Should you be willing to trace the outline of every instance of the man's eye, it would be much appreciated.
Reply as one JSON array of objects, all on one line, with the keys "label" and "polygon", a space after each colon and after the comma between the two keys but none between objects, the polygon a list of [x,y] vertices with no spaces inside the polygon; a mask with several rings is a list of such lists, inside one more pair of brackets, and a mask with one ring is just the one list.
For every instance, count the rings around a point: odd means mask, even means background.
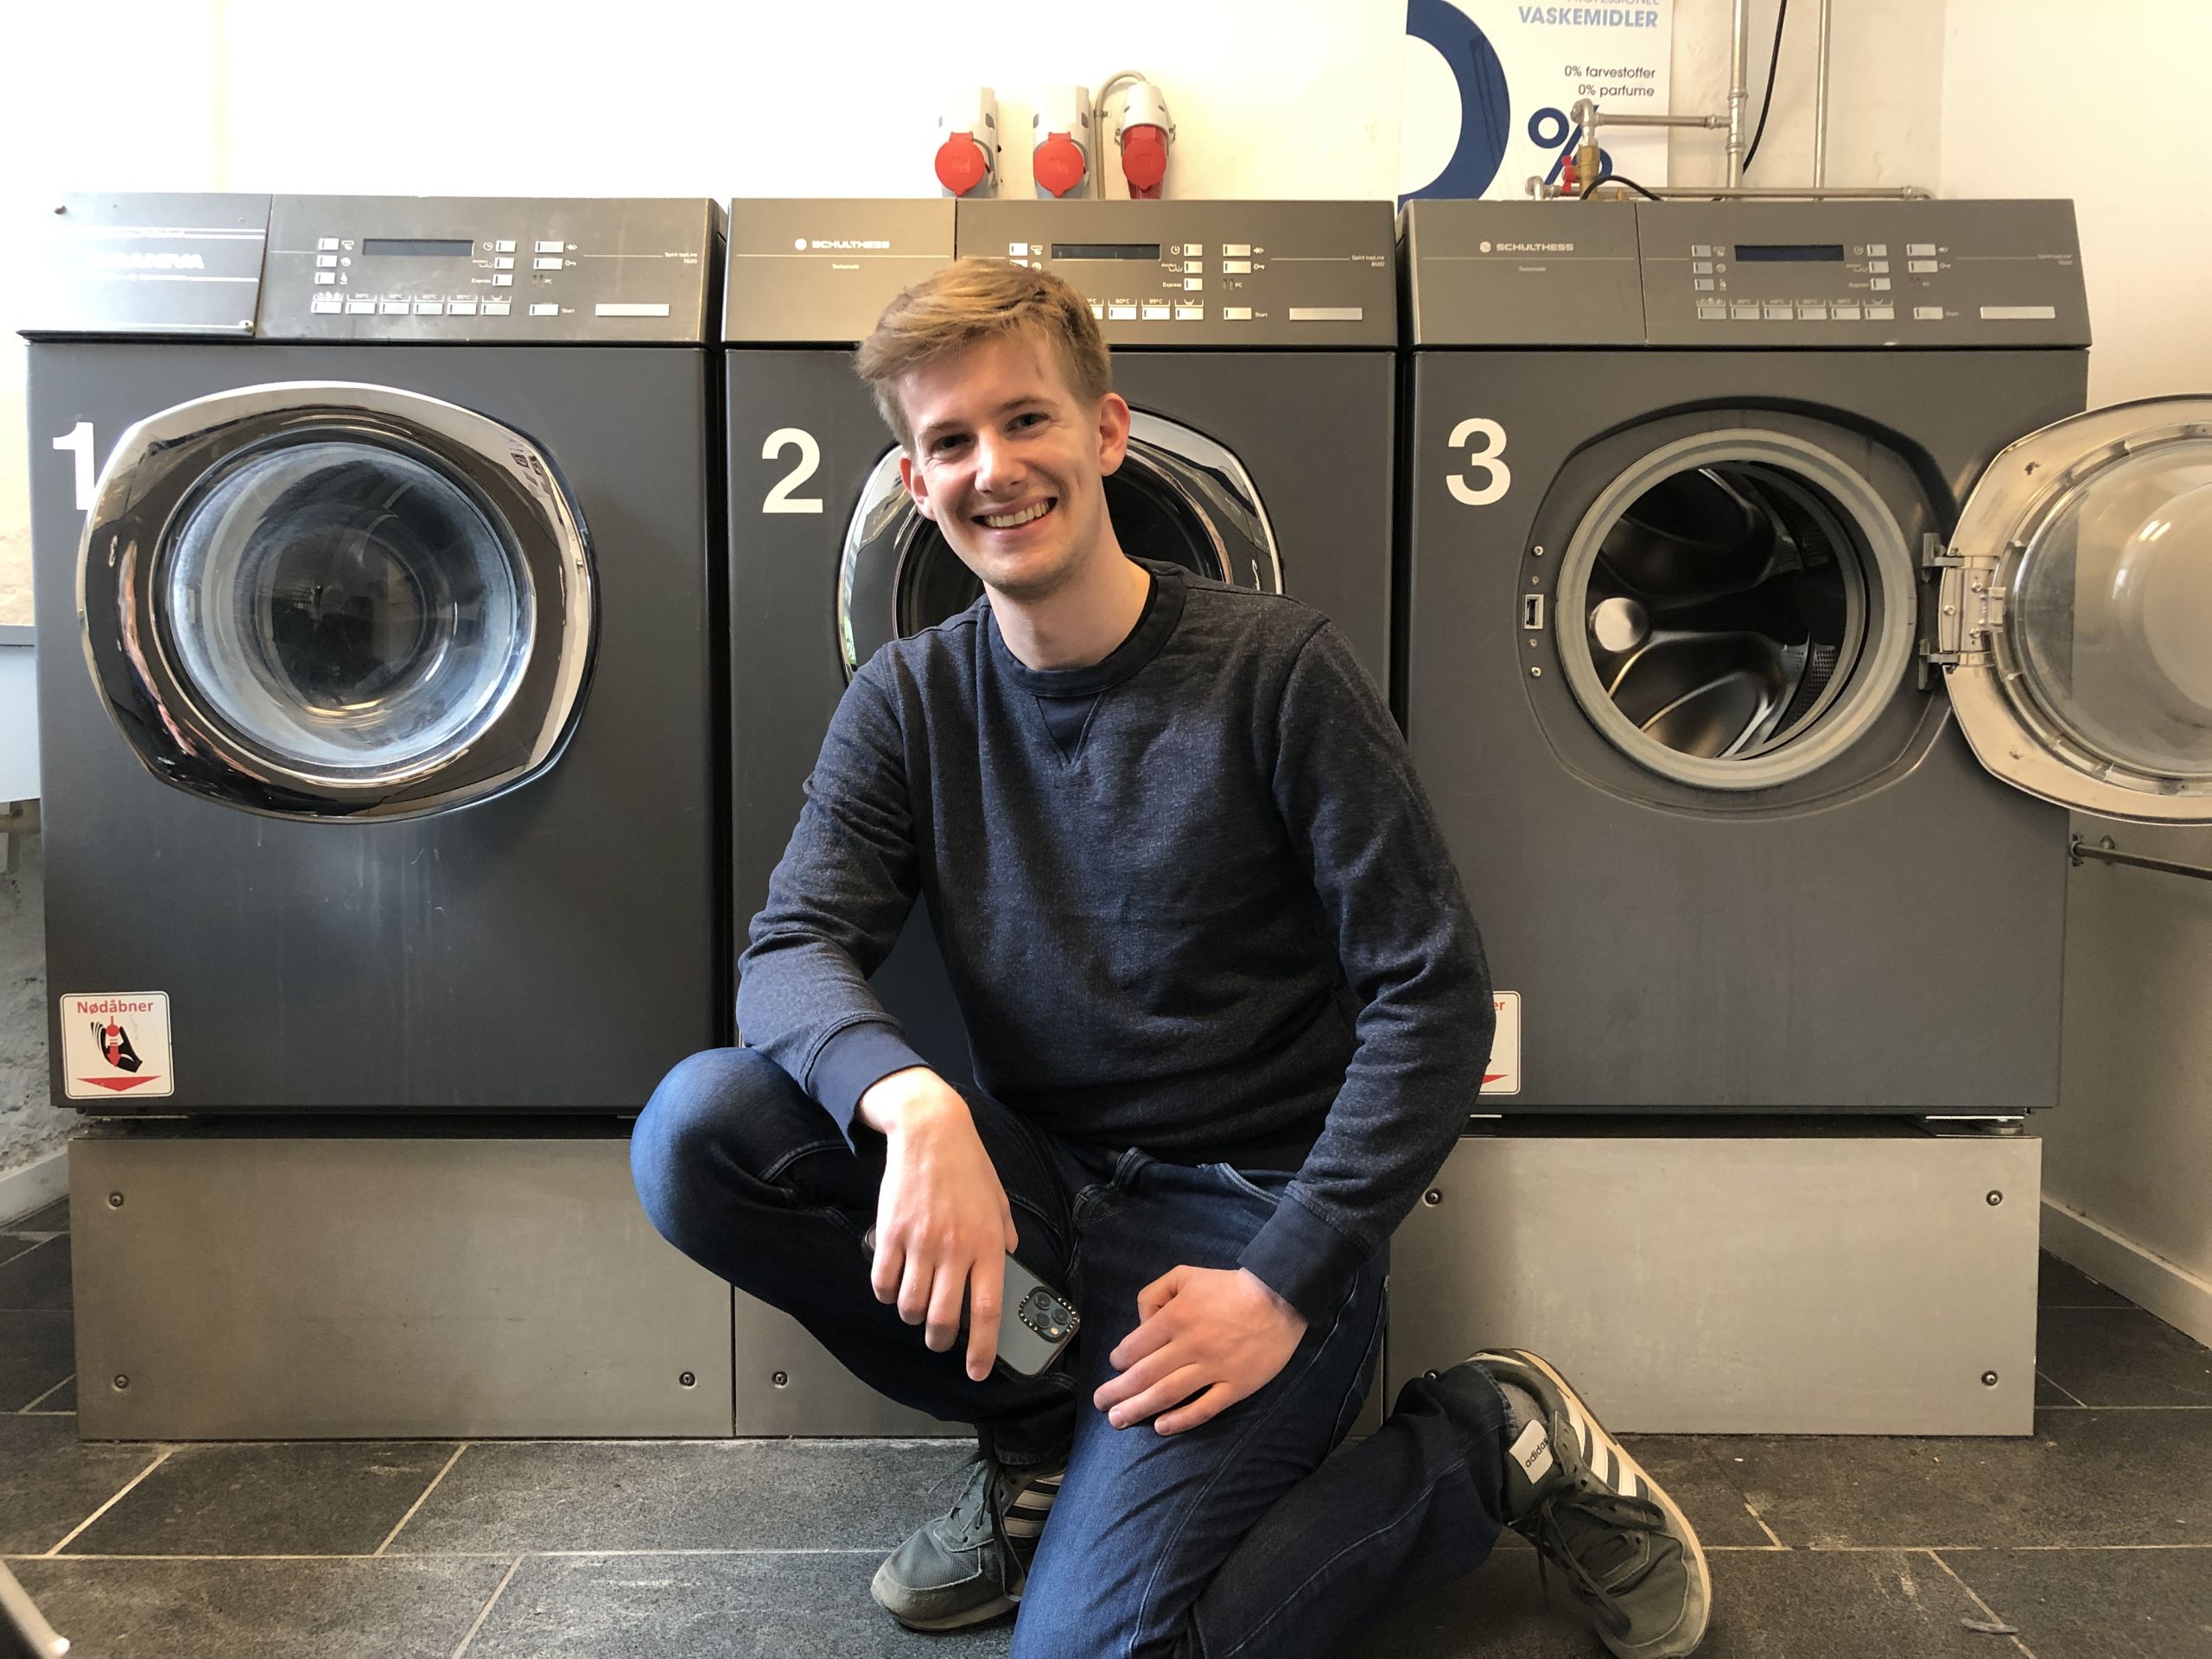
[{"label": "man's eye", "polygon": [[1024,428],[1041,423],[1046,417],[1039,412],[1029,412],[1017,416],[1014,423],[1018,428]]}]

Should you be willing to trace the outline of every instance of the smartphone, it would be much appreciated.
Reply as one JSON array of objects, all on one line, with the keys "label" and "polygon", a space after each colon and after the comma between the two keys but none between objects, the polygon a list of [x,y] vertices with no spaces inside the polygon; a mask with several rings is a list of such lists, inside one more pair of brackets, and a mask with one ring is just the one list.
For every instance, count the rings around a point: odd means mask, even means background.
[{"label": "smartphone", "polygon": [[[1021,1377],[1036,1377],[1054,1363],[1080,1327],[1080,1315],[1071,1301],[1037,1276],[1010,1253],[1004,1258],[1004,1281],[995,1368]],[[874,1229],[871,1226],[862,1236],[862,1244],[872,1260],[874,1250]],[[961,1345],[964,1345],[968,1325],[964,1304],[959,1331]]]}]

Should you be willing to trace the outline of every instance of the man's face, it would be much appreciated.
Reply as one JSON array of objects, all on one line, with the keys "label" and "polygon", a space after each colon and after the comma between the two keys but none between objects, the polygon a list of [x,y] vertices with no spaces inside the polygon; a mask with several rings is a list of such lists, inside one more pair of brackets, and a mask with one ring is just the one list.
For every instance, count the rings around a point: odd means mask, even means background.
[{"label": "man's face", "polygon": [[1014,599],[1035,601],[1063,587],[1094,557],[1114,548],[1102,479],[1120,467],[1130,424],[1128,405],[1113,393],[1090,405],[1070,387],[1058,352],[1044,341],[1017,335],[991,340],[901,376],[896,389],[915,442],[901,461],[901,475],[919,512],[936,523],[957,556],[988,588]]}]

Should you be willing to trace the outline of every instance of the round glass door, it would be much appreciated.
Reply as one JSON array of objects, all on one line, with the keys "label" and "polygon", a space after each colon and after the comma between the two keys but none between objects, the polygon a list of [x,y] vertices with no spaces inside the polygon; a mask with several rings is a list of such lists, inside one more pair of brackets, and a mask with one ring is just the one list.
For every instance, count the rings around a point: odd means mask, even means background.
[{"label": "round glass door", "polygon": [[2162,399],[2095,411],[2044,429],[2000,454],[1967,501],[1944,571],[1946,615],[1960,615],[1947,671],[1961,719],[1985,765],[2033,794],[2107,816],[2189,823],[2212,819],[2212,400]]},{"label": "round glass door", "polygon": [[[1146,411],[1135,411],[1124,463],[1103,480],[1106,503],[1117,540],[1131,556],[1178,564],[1204,577],[1268,592],[1281,592],[1282,576],[1274,538],[1255,488],[1234,454],[1192,429]],[[981,582],[958,557],[937,527],[914,510],[899,474],[899,450],[894,447],[881,458],[868,478],[844,539],[837,602],[841,659],[847,679],[889,639],[912,636],[966,609],[983,594]]]},{"label": "round glass door", "polygon": [[385,388],[320,385],[251,388],[171,410],[126,434],[98,486],[79,574],[92,666],[120,727],[158,777],[235,806],[301,817],[401,816],[486,799],[531,777],[557,753],[580,704],[592,632],[590,564],[580,523],[548,461],[518,433],[455,406]]}]

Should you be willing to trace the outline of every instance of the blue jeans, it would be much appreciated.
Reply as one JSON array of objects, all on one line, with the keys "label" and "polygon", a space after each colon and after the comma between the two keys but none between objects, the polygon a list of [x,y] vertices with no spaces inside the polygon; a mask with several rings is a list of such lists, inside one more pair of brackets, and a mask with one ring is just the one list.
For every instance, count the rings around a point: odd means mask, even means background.
[{"label": "blue jeans", "polygon": [[966,1376],[959,1348],[940,1355],[872,1292],[861,1235],[873,1223],[884,1154],[880,1138],[862,1129],[856,1153],[825,1112],[769,1059],[729,1048],[691,1056],[664,1079],[636,1124],[631,1152],[644,1209],[666,1239],[712,1272],[794,1316],[850,1370],[888,1397],[948,1421],[976,1425],[988,1452],[1010,1464],[1068,1460],[1068,1471],[1033,1561],[1012,1643],[1014,1658],[1335,1655],[1370,1619],[1467,1572],[1484,1560],[1501,1531],[1505,1406],[1494,1384],[1471,1367],[1408,1382],[1379,1432],[1332,1457],[1374,1382],[1385,1324],[1385,1258],[1369,1262],[1268,1386],[1193,1430],[1163,1437],[1145,1423],[1116,1431],[1090,1400],[1112,1371],[1106,1357],[1135,1324],[1138,1290],[1177,1265],[1230,1268],[1280,1201],[1286,1173],[1165,1163],[1136,1148],[1117,1151],[1062,1142],[982,1096],[969,1096],[978,1131],[1007,1193],[1025,1264],[1071,1296],[1084,1319],[1071,1355],[1039,1378]]}]

